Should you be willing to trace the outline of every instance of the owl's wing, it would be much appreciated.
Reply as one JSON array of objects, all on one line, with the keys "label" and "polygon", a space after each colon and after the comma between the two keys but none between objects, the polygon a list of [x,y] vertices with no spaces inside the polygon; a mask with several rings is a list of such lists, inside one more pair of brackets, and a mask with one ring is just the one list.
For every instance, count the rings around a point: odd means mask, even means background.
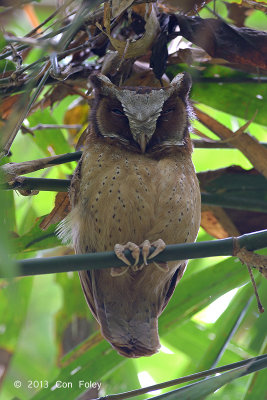
[{"label": "owl's wing", "polygon": [[169,282],[167,283],[169,287],[165,289],[167,290],[165,297],[163,301],[161,310],[160,311],[160,315],[167,305],[170,299],[171,298],[177,284],[178,284],[182,277],[185,271],[187,264],[187,262],[185,262],[179,266],[174,273],[174,274]]},{"label": "owl's wing", "polygon": [[81,157],[75,170],[72,178],[70,187],[69,191],[69,195],[71,203],[72,208],[76,205],[80,196],[80,184],[81,174],[81,170],[83,159],[83,157]]},{"label": "owl's wing", "polygon": [[86,301],[93,315],[99,323],[96,311],[95,302],[94,302],[92,286],[91,272],[89,271],[79,271],[79,276],[83,292],[85,296]]}]

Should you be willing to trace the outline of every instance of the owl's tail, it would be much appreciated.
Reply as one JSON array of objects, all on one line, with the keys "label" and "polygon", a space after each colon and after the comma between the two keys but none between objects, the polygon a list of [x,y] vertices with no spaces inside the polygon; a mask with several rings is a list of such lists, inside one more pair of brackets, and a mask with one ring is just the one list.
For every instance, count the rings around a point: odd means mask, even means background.
[{"label": "owl's tail", "polygon": [[110,315],[110,318],[101,321],[101,330],[103,335],[110,343],[117,352],[124,357],[135,358],[145,356],[150,356],[158,352],[160,345],[158,334],[158,321],[157,317],[153,318],[136,313],[131,320],[126,321],[121,319],[119,315]]},{"label": "owl's tail", "polygon": [[97,279],[98,285],[98,291],[95,290],[96,282],[95,275],[101,274],[101,271],[80,271],[79,274],[84,294],[90,309],[100,325],[102,334],[119,354],[125,357],[135,358],[145,356],[149,356],[157,352],[160,348],[160,344],[158,334],[158,313],[157,301],[149,301],[146,296],[141,294],[134,299],[127,294],[127,290],[123,285],[120,288],[111,286],[119,280],[112,278],[109,282],[105,282],[103,278],[103,274],[101,275],[102,279]]}]

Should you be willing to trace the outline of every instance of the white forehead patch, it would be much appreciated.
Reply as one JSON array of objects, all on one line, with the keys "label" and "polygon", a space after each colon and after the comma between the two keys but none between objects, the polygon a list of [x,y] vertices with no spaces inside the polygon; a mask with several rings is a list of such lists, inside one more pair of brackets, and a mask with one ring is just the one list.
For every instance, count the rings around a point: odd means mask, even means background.
[{"label": "white forehead patch", "polygon": [[139,94],[134,91],[124,89],[116,92],[116,96],[121,103],[124,110],[128,118],[133,118],[138,121],[143,122],[153,119],[158,117],[162,110],[164,103],[170,94],[162,89],[158,90],[152,90],[151,92],[143,94]]}]

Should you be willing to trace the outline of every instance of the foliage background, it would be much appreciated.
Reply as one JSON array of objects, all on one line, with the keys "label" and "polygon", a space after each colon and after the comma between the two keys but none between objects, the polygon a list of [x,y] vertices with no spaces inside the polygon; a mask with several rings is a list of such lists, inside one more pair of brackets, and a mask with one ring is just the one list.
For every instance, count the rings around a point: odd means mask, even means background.
[{"label": "foliage background", "polygon": [[[267,324],[267,314],[259,315],[246,268],[233,258],[221,257],[190,261],[185,275],[159,322],[162,351],[152,357],[133,360],[124,359],[115,353],[98,333],[98,328],[85,303],[76,273],[46,275],[10,280],[1,280],[0,303],[0,358],[2,372],[1,399],[40,399],[75,399],[83,393],[84,388],[78,388],[78,380],[101,382],[101,392],[92,391],[87,394],[87,399],[106,394],[130,390],[153,382],[161,382],[213,367],[214,363],[221,365],[235,362],[267,352],[266,332]],[[6,231],[13,231],[13,240],[8,242],[4,229],[0,232],[2,267],[12,272],[13,265],[6,256],[12,251],[18,259],[66,254],[66,249],[62,247],[53,235],[43,239],[47,232],[40,231],[36,218],[49,214],[54,205],[55,192],[41,192],[36,196],[25,197],[14,191],[2,191],[0,201],[0,216]],[[199,107],[234,132],[247,121],[241,118],[240,99],[246,100],[252,111],[246,116],[249,120],[266,99],[266,84],[254,82],[247,83],[243,72],[216,65],[209,65],[201,71],[201,77],[212,78],[218,75],[237,78],[237,82],[221,84],[216,81],[206,82],[196,81],[193,87],[192,99],[199,102]],[[75,151],[67,129],[34,130],[34,135],[19,132],[12,146],[12,154],[3,162],[20,162]],[[204,149],[196,148],[192,157],[198,172],[235,165],[248,169],[253,167],[245,156],[237,149]],[[267,371],[261,371],[257,376],[256,385],[250,375],[236,380],[214,393],[211,397],[220,400],[265,398]],[[39,109],[30,115],[24,125],[31,127],[40,124],[64,124],[67,110],[79,96],[71,95],[54,104],[52,108]],[[25,8],[19,6],[8,20],[4,30],[20,37],[26,35],[32,28]],[[72,173],[76,163],[70,163],[29,174],[29,176],[64,179]],[[245,20],[245,26],[261,30],[266,29],[266,15],[261,11],[251,9],[251,13]],[[40,23],[56,9],[53,2],[45,1],[30,2]],[[266,112],[258,123],[252,122],[246,131],[261,141],[267,141]],[[267,282],[255,273],[262,303],[267,308]],[[215,1],[216,13],[230,23],[225,2]],[[57,379],[73,383],[73,388],[52,390]],[[25,64],[38,60],[41,50],[35,47],[29,54]],[[168,66],[167,73],[170,77],[186,66]],[[197,241],[214,239],[201,229]],[[215,139],[210,131],[195,121],[194,126]],[[215,16],[205,7],[199,14],[204,18]],[[29,389],[28,381],[39,381],[39,387]],[[19,390],[14,387],[14,380],[20,380],[23,384]],[[43,381],[49,381],[49,389],[40,389]],[[96,63],[96,57],[90,57],[87,63]],[[7,69],[2,59],[2,72]],[[74,117],[72,123],[79,123]],[[154,394],[138,397],[145,398]]]}]

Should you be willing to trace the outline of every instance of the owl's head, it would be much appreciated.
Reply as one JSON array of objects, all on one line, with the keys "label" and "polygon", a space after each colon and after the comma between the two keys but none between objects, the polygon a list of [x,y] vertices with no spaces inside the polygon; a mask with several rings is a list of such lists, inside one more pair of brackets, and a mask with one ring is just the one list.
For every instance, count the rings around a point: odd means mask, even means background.
[{"label": "owl's head", "polygon": [[143,87],[119,87],[115,85],[105,76],[101,74],[95,74],[91,75],[90,80],[95,91],[95,103],[92,109],[91,118],[94,129],[97,135],[113,140],[115,143],[119,143],[134,151],[145,153],[152,153],[161,149],[176,146],[185,146],[188,142],[189,111],[188,96],[191,86],[191,77],[186,73],[180,73],[173,79],[168,87],[159,88]]}]

